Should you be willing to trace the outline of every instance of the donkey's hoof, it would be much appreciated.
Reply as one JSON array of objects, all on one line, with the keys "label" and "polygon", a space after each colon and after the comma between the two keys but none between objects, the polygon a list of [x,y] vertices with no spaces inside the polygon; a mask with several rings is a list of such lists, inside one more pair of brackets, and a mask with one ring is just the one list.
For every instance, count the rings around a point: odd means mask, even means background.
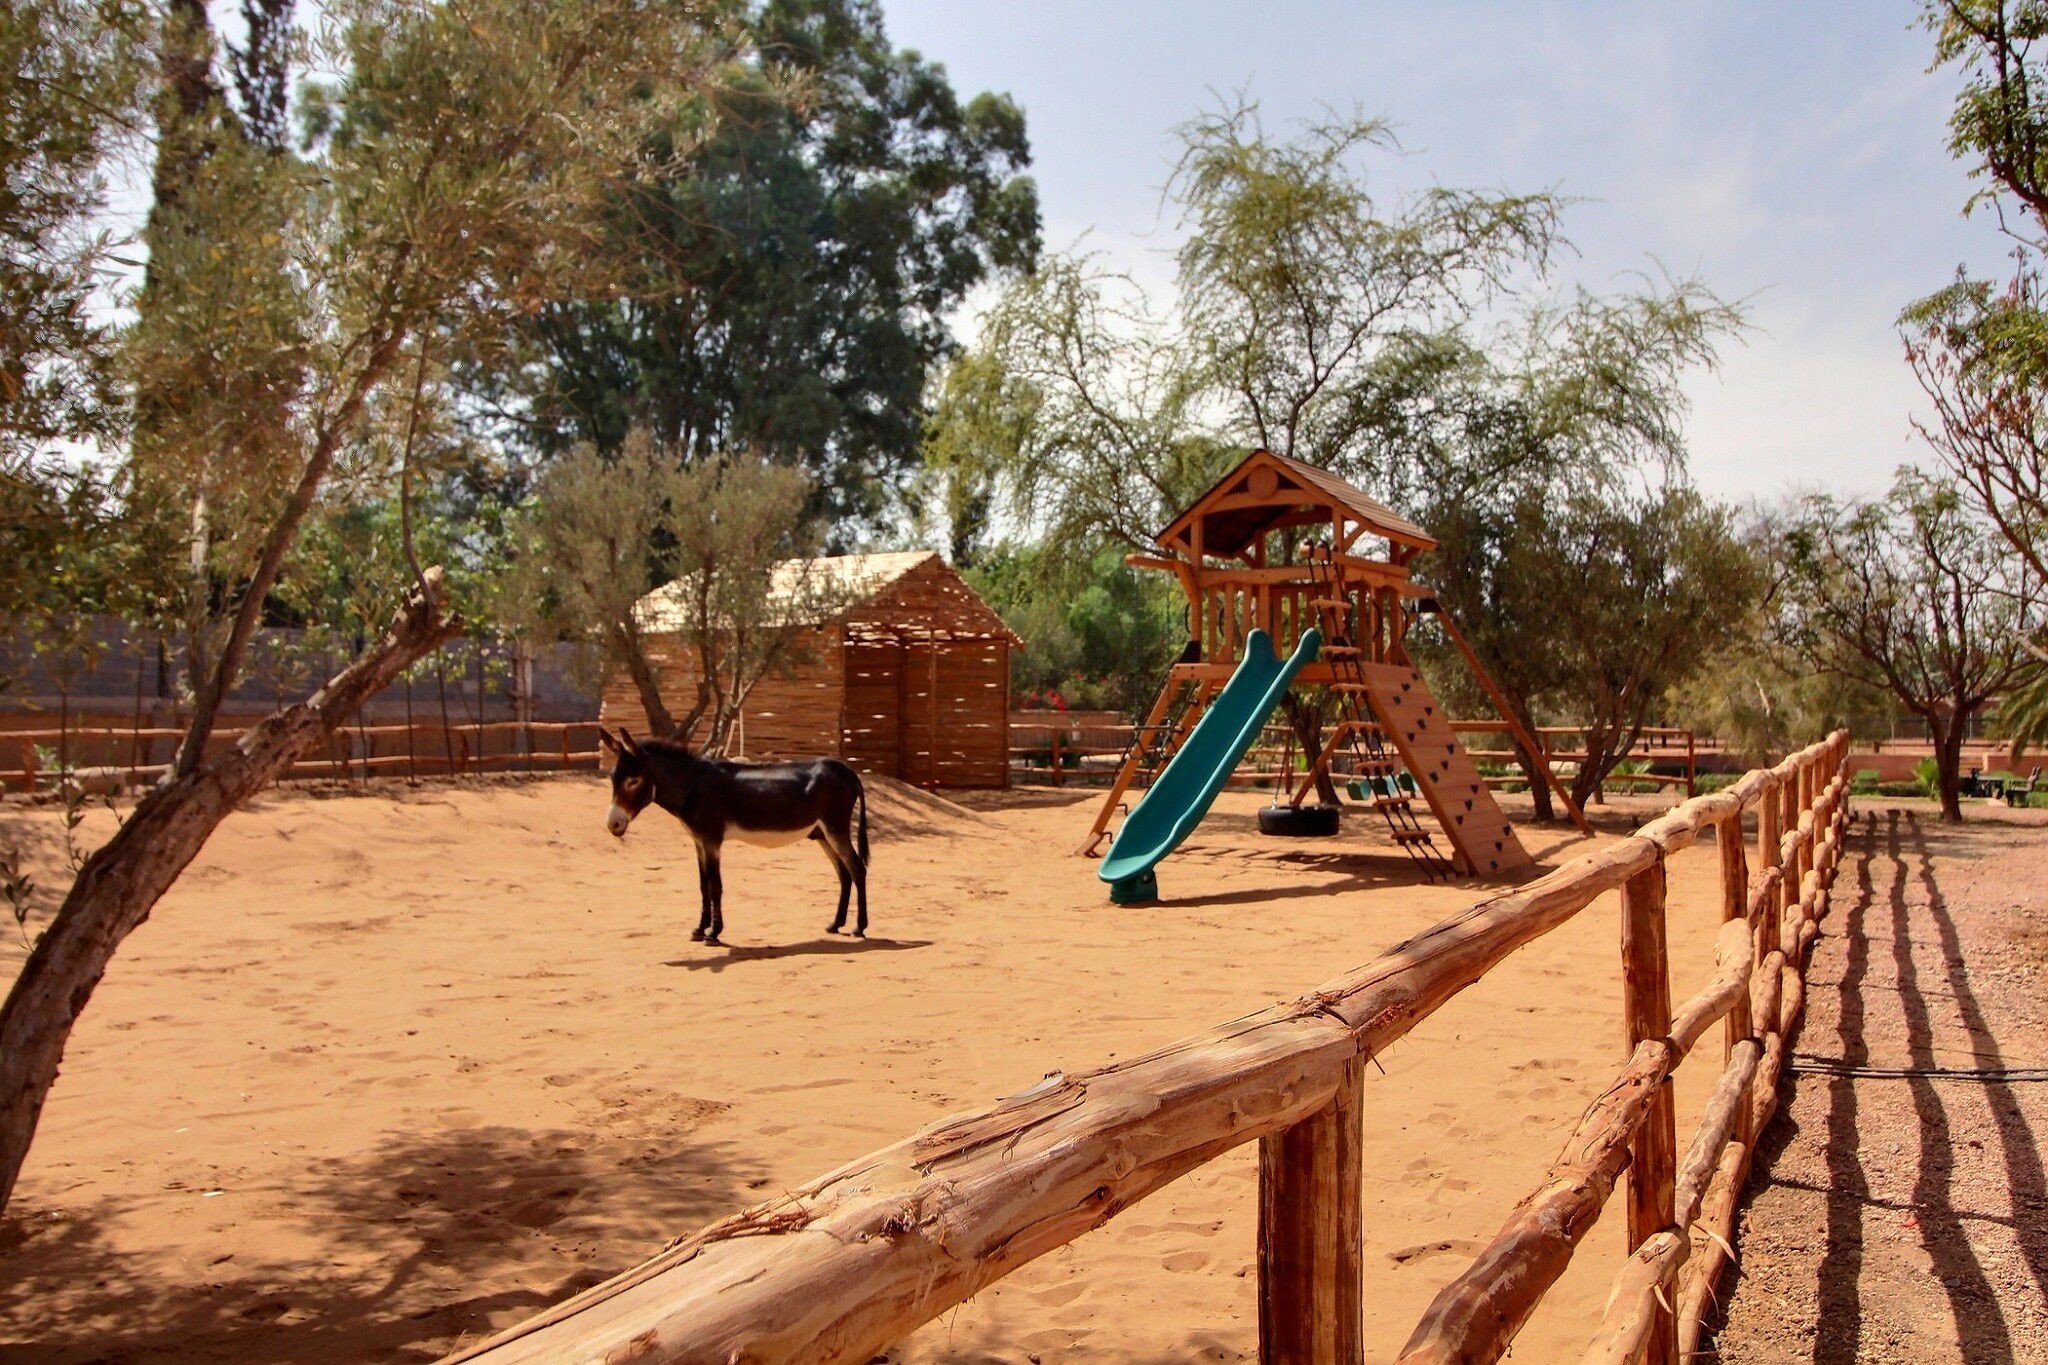
[{"label": "donkey's hoof", "polygon": [[702,941],[707,946],[725,946],[717,935],[706,935]]},{"label": "donkey's hoof", "polygon": [[836,935],[842,933],[842,926],[838,924],[828,925],[826,933]]},{"label": "donkey's hoof", "polygon": [[705,931],[701,927],[694,930],[691,936],[693,942],[700,942],[706,939]]},{"label": "donkey's hoof", "polygon": [[852,937],[859,939],[866,939],[866,929],[857,929],[852,932]]}]

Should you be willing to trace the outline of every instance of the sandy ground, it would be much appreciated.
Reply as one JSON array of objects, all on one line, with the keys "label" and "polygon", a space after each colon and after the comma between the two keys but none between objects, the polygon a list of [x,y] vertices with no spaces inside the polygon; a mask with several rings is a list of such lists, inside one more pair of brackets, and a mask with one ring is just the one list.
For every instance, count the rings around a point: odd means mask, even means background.
[{"label": "sandy ground", "polygon": [[[2043,1146],[2048,1140],[2048,1081],[2008,1082],[1924,1075],[1877,1079],[1810,1071],[1796,1075],[1787,1108],[1768,1134],[1739,1241],[1743,1270],[1732,1292],[1719,1358],[1733,1362],[2048,1361],[2048,1181],[2044,1181]],[[1930,806],[1869,810],[1858,821],[1811,970],[1810,1013],[1795,1051],[1810,1064],[1926,1071],[2048,1067],[2048,824],[2041,815],[1972,807],[1966,826],[1943,827]]]},{"label": "sandy ground", "polygon": [[[1419,886],[1393,847],[1367,833],[1309,846],[1258,837],[1252,795],[1232,795],[1160,874],[1164,904],[1110,907],[1091,863],[1073,856],[1094,799],[1074,792],[975,797],[967,809],[901,789],[875,795],[874,936],[862,943],[825,936],[835,881],[815,848],[737,849],[727,861],[727,949],[691,945],[696,880],[688,841],[654,812],[620,845],[604,835],[605,790],[588,776],[472,790],[387,788],[344,798],[270,795],[231,820],[120,956],[80,1025],[0,1240],[0,1359],[427,1359],[631,1264],[667,1238],[958,1111],[1028,1087],[1047,1072],[1133,1054],[1312,987],[1484,893],[1479,885]],[[1624,1061],[1613,896],[1493,972],[1395,1047],[1368,1085],[1367,1310],[1374,1352],[1387,1354],[1545,1168],[1583,1107]],[[1254,1150],[1234,1152],[931,1325],[889,1355],[896,1362],[1247,1359],[1255,1349]],[[1620,1254],[1618,1203],[1515,1347],[1523,1361],[1565,1358],[1589,1335]],[[1680,854],[1670,884],[1676,997],[1704,980],[1719,908],[1713,848]],[[1705,1048],[1679,1079],[1680,1132],[1690,1131],[1719,1059]],[[53,818],[9,807],[0,831],[51,854]],[[1566,830],[1529,830],[1530,848],[1548,865],[1590,846]],[[1607,809],[1616,832],[1662,805],[1647,798]]]}]

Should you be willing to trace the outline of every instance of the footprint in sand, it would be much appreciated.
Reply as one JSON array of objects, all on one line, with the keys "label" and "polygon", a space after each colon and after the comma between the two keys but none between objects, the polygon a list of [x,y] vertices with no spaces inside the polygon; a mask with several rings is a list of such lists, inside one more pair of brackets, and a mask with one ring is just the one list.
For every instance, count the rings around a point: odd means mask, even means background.
[{"label": "footprint in sand", "polygon": [[1213,1261],[1209,1253],[1197,1250],[1189,1250],[1170,1254],[1162,1258],[1160,1263],[1164,1269],[1174,1273],[1193,1273],[1207,1269]]},{"label": "footprint in sand", "polygon": [[1475,1258],[1487,1243],[1477,1239],[1449,1239],[1407,1247],[1387,1253],[1388,1260],[1395,1265],[1420,1264],[1447,1256],[1468,1260]]}]

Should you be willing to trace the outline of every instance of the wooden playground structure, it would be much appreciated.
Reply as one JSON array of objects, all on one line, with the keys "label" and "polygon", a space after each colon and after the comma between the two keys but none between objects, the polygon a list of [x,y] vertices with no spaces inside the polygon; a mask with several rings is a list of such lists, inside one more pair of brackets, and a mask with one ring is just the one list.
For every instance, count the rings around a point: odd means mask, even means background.
[{"label": "wooden playground structure", "polygon": [[[1428,587],[1411,580],[1409,565],[1436,543],[1426,532],[1351,484],[1301,461],[1257,449],[1154,537],[1160,552],[1127,556],[1127,563],[1173,574],[1188,598],[1190,638],[1130,746],[1080,851],[1098,851],[1126,794],[1158,776],[1238,667],[1251,632],[1262,629],[1285,657],[1311,628],[1322,632],[1321,654],[1295,676],[1294,690],[1323,689],[1329,725],[1288,801],[1299,809],[1321,778],[1343,772],[1359,801],[1382,817],[1394,841],[1430,875],[1500,876],[1527,866],[1531,861],[1449,718],[1409,658],[1406,640],[1418,620],[1433,614],[1499,713],[1499,727],[1531,753],[1542,752]],[[1545,764],[1543,772],[1571,819],[1589,833],[1584,815]]]}]

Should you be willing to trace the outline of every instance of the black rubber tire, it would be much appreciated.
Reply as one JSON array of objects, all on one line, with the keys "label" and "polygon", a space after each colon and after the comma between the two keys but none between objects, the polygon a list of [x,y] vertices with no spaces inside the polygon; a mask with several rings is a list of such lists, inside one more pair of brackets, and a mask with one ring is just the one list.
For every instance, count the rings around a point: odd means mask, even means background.
[{"label": "black rubber tire", "polygon": [[1338,834],[1340,821],[1339,807],[1319,804],[1294,807],[1283,805],[1268,805],[1258,810],[1258,824],[1261,834],[1284,837],[1329,837]]}]

